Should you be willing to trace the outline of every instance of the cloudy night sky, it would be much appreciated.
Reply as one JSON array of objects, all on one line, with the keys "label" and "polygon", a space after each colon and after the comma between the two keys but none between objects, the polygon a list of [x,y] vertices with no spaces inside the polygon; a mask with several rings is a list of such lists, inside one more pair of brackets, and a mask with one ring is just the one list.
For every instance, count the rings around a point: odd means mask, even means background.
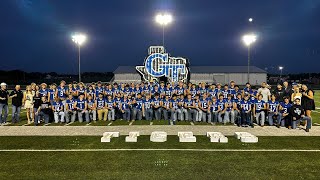
[{"label": "cloudy night sky", "polygon": [[[306,72],[320,72],[320,0],[265,0],[261,1],[251,0],[227,0],[223,1],[213,0],[76,0],[1,0],[0,9],[1,24],[0,33],[0,70],[7,70],[19,69],[30,72],[34,71],[66,73],[77,73],[77,49],[71,39],[72,33],[79,31],[88,34],[88,40],[82,49],[82,72],[103,72],[112,71],[121,65],[142,65],[149,45],[162,45],[162,28],[154,22],[154,16],[159,12],[165,11],[171,13],[174,17],[174,22],[166,28],[166,49],[173,56],[180,56],[188,58],[191,65],[211,65],[215,66],[242,65],[247,65],[247,50],[240,37],[247,32],[255,32],[259,38],[252,48],[252,64],[263,69],[268,68],[268,72],[276,72],[276,68],[280,65],[285,67],[285,73]],[[254,19],[253,23],[247,22],[250,17]]]}]

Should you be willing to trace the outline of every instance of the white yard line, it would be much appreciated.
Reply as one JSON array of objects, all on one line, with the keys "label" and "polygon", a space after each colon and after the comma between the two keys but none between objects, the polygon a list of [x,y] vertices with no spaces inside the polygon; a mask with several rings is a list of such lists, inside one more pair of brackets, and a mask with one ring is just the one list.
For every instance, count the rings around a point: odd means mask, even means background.
[{"label": "white yard line", "polygon": [[120,151],[179,151],[208,152],[320,152],[320,149],[309,150],[301,149],[1,149],[0,152],[99,152]]}]

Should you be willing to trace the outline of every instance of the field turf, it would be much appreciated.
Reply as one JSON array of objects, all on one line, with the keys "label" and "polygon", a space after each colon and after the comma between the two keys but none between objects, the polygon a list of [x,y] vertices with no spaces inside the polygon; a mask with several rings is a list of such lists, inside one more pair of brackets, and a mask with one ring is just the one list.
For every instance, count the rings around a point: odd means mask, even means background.
[{"label": "field turf", "polygon": [[[302,152],[298,151],[290,152],[282,152],[283,149],[297,150],[302,149],[316,150],[320,148],[320,137],[259,137],[259,143],[255,144],[244,144],[233,137],[229,137],[229,143],[225,144],[214,143],[210,143],[208,138],[204,136],[197,136],[197,143],[179,143],[177,136],[168,136],[168,141],[164,143],[153,143],[149,141],[149,136],[142,136],[138,138],[138,143],[124,143],[124,136],[117,138],[113,138],[111,143],[100,143],[100,137],[90,137],[82,136],[80,137],[0,137],[1,144],[0,150],[6,149],[8,150],[25,149],[50,150],[63,149],[67,151],[59,152],[45,151],[23,152],[9,151],[1,152],[0,165],[1,170],[0,175],[1,179],[318,179],[320,171],[320,152]],[[95,150],[118,149],[161,149],[209,149],[222,150],[215,152],[193,151],[171,151],[167,150],[155,151],[74,151],[77,150]],[[238,150],[279,150],[274,152],[266,152],[262,151],[254,152],[244,152],[230,151],[222,152],[227,149]]]}]

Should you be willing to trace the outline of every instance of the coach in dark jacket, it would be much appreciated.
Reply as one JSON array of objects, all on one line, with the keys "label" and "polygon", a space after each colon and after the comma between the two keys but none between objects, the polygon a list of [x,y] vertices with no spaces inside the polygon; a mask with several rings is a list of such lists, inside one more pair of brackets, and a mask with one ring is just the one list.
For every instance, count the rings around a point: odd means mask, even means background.
[{"label": "coach in dark jacket", "polygon": [[12,98],[12,123],[16,123],[20,121],[19,120],[22,104],[23,96],[23,91],[22,93],[20,85],[16,85],[14,90],[10,93],[9,97]]},{"label": "coach in dark jacket", "polygon": [[289,85],[287,81],[286,80],[283,84],[284,95],[282,96],[286,97],[284,96],[291,97],[292,91],[292,87],[290,86]]},{"label": "coach in dark jacket", "polygon": [[277,87],[278,88],[274,90],[273,93],[275,95],[276,99],[276,101],[283,102],[284,101],[283,98],[285,94],[285,93],[284,89],[283,89],[281,84],[278,84]]},{"label": "coach in dark jacket", "polygon": [[[0,91],[0,125],[2,124],[6,124],[6,120],[8,115],[8,101],[9,95],[7,89],[7,84],[5,83],[1,83],[0,86],[1,86]],[[3,118],[2,116],[3,114]]]}]

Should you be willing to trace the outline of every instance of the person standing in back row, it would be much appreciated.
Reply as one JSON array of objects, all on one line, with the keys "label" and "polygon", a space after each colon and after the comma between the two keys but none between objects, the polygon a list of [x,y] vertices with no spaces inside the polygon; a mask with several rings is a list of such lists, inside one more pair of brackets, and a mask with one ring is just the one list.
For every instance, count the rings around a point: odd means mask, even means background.
[{"label": "person standing in back row", "polygon": [[14,90],[10,93],[10,98],[12,98],[12,123],[18,123],[19,121],[20,113],[22,105],[23,95],[23,91],[22,93],[20,85],[16,85]]},{"label": "person standing in back row", "polygon": [[[6,122],[6,121],[8,113],[9,109],[8,111],[8,102],[9,94],[6,88],[7,88],[7,84],[5,83],[1,83],[0,86],[1,86],[0,93],[0,125],[4,124],[5,126]],[[2,114],[3,112],[3,116],[2,118]]]},{"label": "person standing in back row", "polygon": [[262,87],[258,89],[258,94],[261,94],[263,96],[262,99],[264,102],[268,102],[271,98],[270,99],[271,95],[270,91],[267,87],[267,86],[266,82],[263,82],[261,86]]}]

